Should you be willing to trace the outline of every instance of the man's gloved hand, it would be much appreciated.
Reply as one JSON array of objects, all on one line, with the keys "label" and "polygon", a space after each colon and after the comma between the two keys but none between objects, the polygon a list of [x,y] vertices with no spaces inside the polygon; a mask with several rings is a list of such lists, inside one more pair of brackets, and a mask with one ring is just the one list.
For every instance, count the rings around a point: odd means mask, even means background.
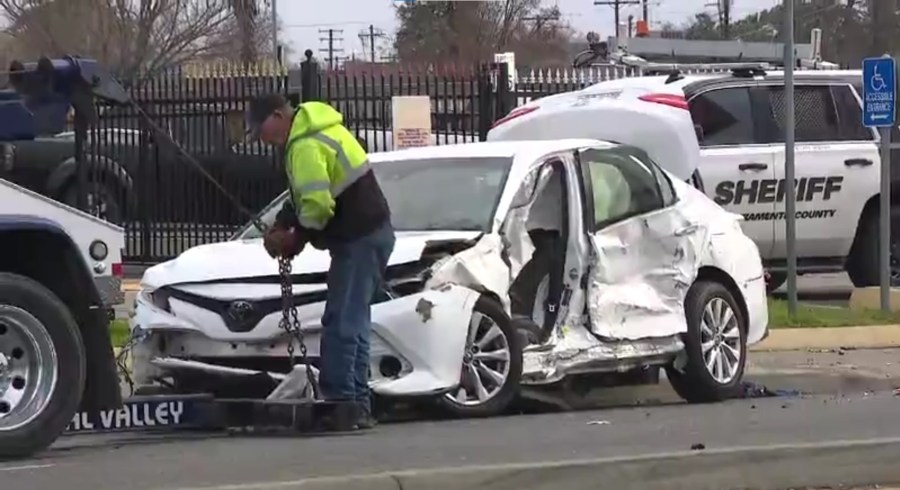
[{"label": "man's gloved hand", "polygon": [[275,226],[267,230],[264,236],[264,246],[268,254],[273,258],[283,257],[292,258],[299,254],[305,248],[306,242],[294,228],[287,229]]}]

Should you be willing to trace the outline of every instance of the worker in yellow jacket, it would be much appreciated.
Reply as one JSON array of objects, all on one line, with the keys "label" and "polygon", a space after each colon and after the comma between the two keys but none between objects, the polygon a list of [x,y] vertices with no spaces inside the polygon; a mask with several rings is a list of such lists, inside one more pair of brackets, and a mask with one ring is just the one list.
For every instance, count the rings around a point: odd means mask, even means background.
[{"label": "worker in yellow jacket", "polygon": [[292,257],[300,252],[307,241],[330,252],[331,262],[327,278],[327,300],[322,322],[320,386],[324,398],[339,401],[355,400],[359,412],[357,428],[369,428],[375,423],[371,410],[371,399],[368,386],[371,319],[370,304],[378,289],[384,283],[383,276],[395,242],[389,207],[370,165],[366,152],[357,139],[343,124],[343,116],[328,104],[314,101],[304,103],[295,108],[281,95],[267,95],[251,101],[247,122],[251,134],[265,143],[284,149],[285,165],[291,196],[292,212],[283,213],[266,235],[265,244],[270,255]]}]

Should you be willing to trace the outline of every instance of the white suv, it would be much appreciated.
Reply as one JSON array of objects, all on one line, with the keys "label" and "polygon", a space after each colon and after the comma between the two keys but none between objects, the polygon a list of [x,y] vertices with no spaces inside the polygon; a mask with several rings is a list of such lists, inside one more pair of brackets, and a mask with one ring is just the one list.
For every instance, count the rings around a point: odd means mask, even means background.
[{"label": "white suv", "polygon": [[[744,231],[756,241],[771,276],[770,289],[776,288],[785,280],[786,252],[785,212],[784,73],[746,68],[726,73],[635,77],[602,82],[581,90],[544,98],[519,107],[492,128],[488,140],[533,138],[596,137],[628,123],[633,131],[642,131],[641,125],[610,118],[603,102],[619,98],[619,103],[664,105],[690,113],[701,152],[693,182],[726,209],[744,216]],[[861,71],[832,70],[828,71],[798,71],[795,76],[796,132],[796,207],[798,272],[809,273],[847,271],[856,287],[878,284],[877,234],[880,163],[876,132],[862,126]],[[897,274],[895,243],[892,239],[892,276]],[[592,108],[573,101],[596,98]]]}]

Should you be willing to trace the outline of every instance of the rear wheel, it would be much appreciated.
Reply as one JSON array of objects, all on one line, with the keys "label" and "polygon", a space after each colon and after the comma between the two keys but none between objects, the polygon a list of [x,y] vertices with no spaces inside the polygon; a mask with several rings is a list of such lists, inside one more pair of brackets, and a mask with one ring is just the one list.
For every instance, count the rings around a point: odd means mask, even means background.
[{"label": "rear wheel", "polygon": [[483,417],[497,415],[506,410],[518,393],[522,370],[522,336],[517,333],[510,320],[498,302],[486,297],[481,297],[476,304],[470,322],[466,348],[461,368],[460,386],[439,399],[440,406],[452,415],[462,417]]},{"label": "rear wheel", "polygon": [[686,357],[667,367],[667,376],[673,388],[682,398],[691,403],[714,402],[736,397],[740,394],[747,354],[746,336],[747,328],[744,316],[731,292],[719,282],[699,281],[690,288],[684,304],[689,331],[683,336]]},{"label": "rear wheel", "polygon": [[[859,287],[877,286],[880,282],[879,245],[879,211],[877,208],[865,214],[862,219],[846,265],[846,270],[854,286]],[[892,229],[890,245],[890,261],[891,283],[896,285],[900,280],[900,234],[893,231],[898,224],[892,222],[891,229]]]},{"label": "rear wheel", "polygon": [[27,457],[50,446],[65,429],[78,409],[85,383],[85,349],[75,321],[66,305],[55,295],[42,285],[26,277],[0,272],[0,458]]}]

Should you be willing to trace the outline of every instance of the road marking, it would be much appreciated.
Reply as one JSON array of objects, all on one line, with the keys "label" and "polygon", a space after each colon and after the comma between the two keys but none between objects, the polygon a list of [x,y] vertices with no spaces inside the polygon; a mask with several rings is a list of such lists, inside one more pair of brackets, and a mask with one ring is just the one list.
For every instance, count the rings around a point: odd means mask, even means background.
[{"label": "road marking", "polygon": [[0,467],[0,472],[8,472],[29,470],[46,468],[51,467],[56,465],[52,464],[44,464],[42,465],[28,465],[8,467]]}]

